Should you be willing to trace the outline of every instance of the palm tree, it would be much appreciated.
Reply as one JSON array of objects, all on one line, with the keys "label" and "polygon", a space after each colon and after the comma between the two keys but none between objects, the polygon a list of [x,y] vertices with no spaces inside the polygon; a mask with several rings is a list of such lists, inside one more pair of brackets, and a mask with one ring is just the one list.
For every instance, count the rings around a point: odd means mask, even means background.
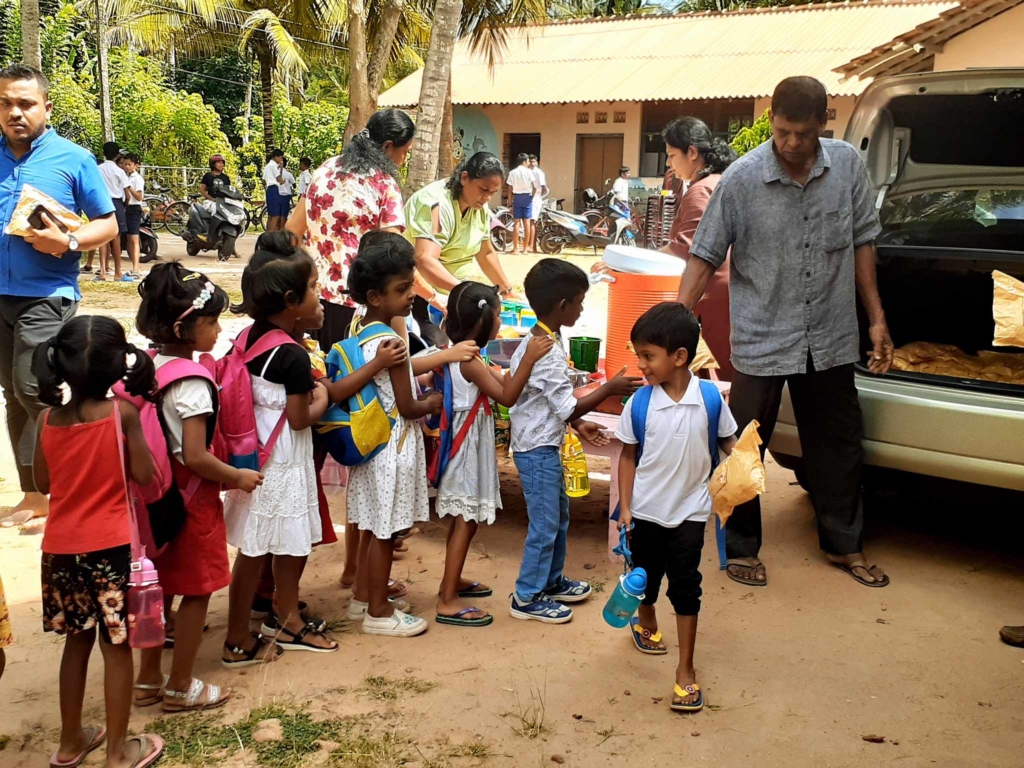
[{"label": "palm tree", "polygon": [[300,77],[308,70],[310,61],[331,61],[343,51],[348,11],[345,0],[108,0],[115,10],[115,25],[112,31],[113,42],[131,42],[143,50],[181,53],[194,58],[217,55],[233,49],[258,62],[262,101],[262,114],[265,148],[269,151],[274,144],[273,121],[273,88],[275,77],[282,79],[286,76]]},{"label": "palm tree", "polygon": [[41,68],[40,27],[40,13],[38,0],[20,0],[21,29],[22,33],[22,55],[24,63],[35,68]]}]

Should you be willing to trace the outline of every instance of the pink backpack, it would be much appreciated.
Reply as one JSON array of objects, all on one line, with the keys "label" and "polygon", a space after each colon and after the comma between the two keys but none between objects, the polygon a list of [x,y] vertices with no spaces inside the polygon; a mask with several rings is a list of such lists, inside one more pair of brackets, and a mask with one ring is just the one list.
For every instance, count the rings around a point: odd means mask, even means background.
[{"label": "pink backpack", "polygon": [[[173,458],[168,442],[159,403],[152,403],[126,392],[123,383],[118,382],[112,389],[116,397],[131,402],[139,411],[143,434],[154,461],[156,471],[153,481],[138,489],[139,498],[145,505],[149,514],[139,517],[139,531],[141,543],[151,555],[159,555],[180,531],[185,521],[186,507],[199,488],[202,479],[193,473],[186,488],[178,487],[173,468]],[[158,390],[162,393],[175,382],[192,377],[202,378],[212,383],[216,394],[216,382],[212,373],[206,366],[188,359],[176,359],[166,363],[156,371]],[[212,442],[215,432],[215,420],[209,419],[208,442]],[[216,412],[217,398],[214,393],[214,406]]]},{"label": "pink backpack", "polygon": [[283,330],[272,330],[260,338],[249,350],[244,349],[252,326],[241,332],[235,340],[229,353],[216,362],[215,378],[220,388],[221,407],[218,418],[218,437],[220,444],[217,452],[233,467],[258,471],[265,465],[287,421],[287,414],[283,412],[266,444],[259,443],[252,393],[252,379],[246,365],[260,355],[287,344],[299,344]]}]

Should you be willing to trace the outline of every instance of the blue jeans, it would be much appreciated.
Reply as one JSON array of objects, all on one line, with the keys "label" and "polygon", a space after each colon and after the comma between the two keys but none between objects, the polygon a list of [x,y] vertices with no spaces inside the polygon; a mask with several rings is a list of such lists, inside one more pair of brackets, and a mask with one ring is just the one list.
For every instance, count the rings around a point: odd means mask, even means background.
[{"label": "blue jeans", "polygon": [[564,487],[562,464],[558,447],[545,446],[524,452],[515,452],[514,457],[526,502],[529,522],[519,576],[515,585],[516,597],[523,603],[533,601],[548,588],[560,583],[566,555],[566,545],[569,522],[569,500]]}]

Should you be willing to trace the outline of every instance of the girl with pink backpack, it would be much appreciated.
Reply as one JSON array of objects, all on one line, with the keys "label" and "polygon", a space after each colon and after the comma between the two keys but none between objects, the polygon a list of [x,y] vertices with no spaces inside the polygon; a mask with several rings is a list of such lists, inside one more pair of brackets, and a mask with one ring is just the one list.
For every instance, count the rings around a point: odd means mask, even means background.
[{"label": "girl with pink backpack", "polygon": [[[221,491],[226,486],[252,490],[263,481],[259,472],[231,467],[211,452],[217,422],[218,390],[209,369],[194,360],[195,355],[212,352],[220,331],[219,317],[228,307],[227,294],[204,275],[175,262],[157,264],[138,287],[142,300],[136,319],[137,330],[158,346],[154,358],[160,397],[157,414],[166,436],[166,466],[184,502],[183,520],[162,551],[149,553],[159,573],[168,615],[175,595],[182,596],[167,644],[174,647],[169,676],[162,673],[162,648],[143,648],[133,702],[140,707],[161,703],[163,711],[180,712],[210,709],[226,704],[231,692],[193,677],[211,595],[231,583]],[[150,446],[158,460],[163,445]],[[254,639],[249,650],[260,651]],[[244,648],[236,656],[250,652]]]},{"label": "girl with pink backpack", "polygon": [[[237,647],[248,641],[250,612],[265,555],[272,555],[277,599],[274,638],[282,650],[326,653],[338,650],[338,644],[301,618],[299,606],[299,581],[314,542],[320,541],[322,533],[311,430],[328,406],[327,390],[313,380],[307,352],[293,337],[297,323],[318,315],[318,271],[311,257],[296,246],[287,232],[262,234],[242,277],[242,302],[231,311],[251,317],[255,322],[240,335],[228,356],[218,362],[218,375],[227,401],[229,388],[249,377],[252,414],[237,413],[242,397],[233,395],[220,425],[232,463],[258,463],[265,476],[264,484],[251,493],[240,490],[229,492],[225,509],[229,543],[238,549],[229,596],[228,647]],[[254,417],[255,439],[252,446],[241,428],[246,415]]]}]

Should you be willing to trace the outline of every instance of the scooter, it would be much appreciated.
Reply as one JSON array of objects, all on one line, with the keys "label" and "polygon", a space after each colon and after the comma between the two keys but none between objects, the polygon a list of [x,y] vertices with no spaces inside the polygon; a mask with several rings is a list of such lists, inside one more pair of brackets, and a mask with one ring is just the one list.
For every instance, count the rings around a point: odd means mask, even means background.
[{"label": "scooter", "polygon": [[[152,227],[150,207],[144,203],[142,207],[143,212],[140,229],[140,263],[147,263],[159,260],[158,251],[159,240]],[[121,241],[122,253],[128,254],[128,234],[121,234]]]},{"label": "scooter", "polygon": [[246,213],[243,194],[233,186],[215,186],[210,192],[214,200],[199,200],[193,203],[189,209],[188,224],[181,236],[186,242],[186,252],[193,256],[205,251],[217,250],[219,261],[226,261],[234,255],[236,239],[242,235]]},{"label": "scooter", "polygon": [[607,205],[608,214],[614,223],[614,231],[605,235],[591,231],[591,223],[585,215],[579,215],[557,210],[545,209],[543,216],[545,220],[544,231],[539,240],[540,249],[546,254],[552,255],[560,253],[564,247],[584,247],[603,248],[611,244],[636,245],[630,214],[611,200]]}]

